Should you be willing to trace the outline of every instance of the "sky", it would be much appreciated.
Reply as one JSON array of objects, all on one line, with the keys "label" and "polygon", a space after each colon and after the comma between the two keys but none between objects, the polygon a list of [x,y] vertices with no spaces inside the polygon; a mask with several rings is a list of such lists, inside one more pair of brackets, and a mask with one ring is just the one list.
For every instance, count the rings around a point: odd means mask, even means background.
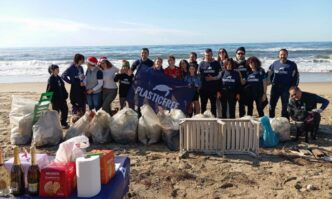
[{"label": "sky", "polygon": [[76,0],[0,0],[0,48],[7,47],[97,46],[142,45],[183,44],[243,43],[272,42],[332,41],[332,0],[321,0],[317,1],[307,0],[239,0],[235,1],[217,0],[96,0],[92,1]]}]

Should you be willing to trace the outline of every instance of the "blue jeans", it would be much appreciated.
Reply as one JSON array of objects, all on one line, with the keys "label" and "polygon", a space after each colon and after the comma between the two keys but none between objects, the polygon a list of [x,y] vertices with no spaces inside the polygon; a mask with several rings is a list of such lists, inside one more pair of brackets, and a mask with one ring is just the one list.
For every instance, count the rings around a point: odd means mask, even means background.
[{"label": "blue jeans", "polygon": [[96,109],[94,110],[98,111],[101,107],[101,101],[102,93],[100,92],[98,93],[88,94],[87,97],[87,102],[90,110]]},{"label": "blue jeans", "polygon": [[289,88],[287,87],[282,87],[275,85],[274,84],[271,88],[270,103],[269,114],[270,118],[274,118],[275,116],[275,109],[280,96],[282,104],[282,107],[281,116],[284,117],[289,118],[287,110],[287,108],[289,100]]}]

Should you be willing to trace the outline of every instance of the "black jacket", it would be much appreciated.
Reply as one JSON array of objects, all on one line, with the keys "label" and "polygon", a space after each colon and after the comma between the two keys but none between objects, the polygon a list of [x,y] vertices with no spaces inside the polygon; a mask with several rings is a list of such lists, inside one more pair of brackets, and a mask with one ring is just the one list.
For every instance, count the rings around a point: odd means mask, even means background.
[{"label": "black jacket", "polygon": [[287,109],[292,119],[296,121],[303,121],[306,117],[308,113],[309,112],[317,108],[317,103],[321,103],[323,105],[319,108],[323,110],[328,106],[329,102],[328,100],[315,94],[304,92],[302,92],[302,96],[300,100],[296,100],[292,99],[289,100],[288,109]]},{"label": "black jacket", "polygon": [[64,85],[64,81],[62,80],[60,76],[57,76],[51,75],[48,80],[47,88],[47,92],[53,92],[52,104],[53,103],[59,103],[65,101],[68,97],[68,93]]},{"label": "black jacket", "polygon": [[130,76],[126,74],[122,73],[119,74],[118,74],[114,77],[114,81],[117,82],[119,81],[119,93],[120,97],[127,97],[128,92],[131,86],[133,79],[133,75]]}]

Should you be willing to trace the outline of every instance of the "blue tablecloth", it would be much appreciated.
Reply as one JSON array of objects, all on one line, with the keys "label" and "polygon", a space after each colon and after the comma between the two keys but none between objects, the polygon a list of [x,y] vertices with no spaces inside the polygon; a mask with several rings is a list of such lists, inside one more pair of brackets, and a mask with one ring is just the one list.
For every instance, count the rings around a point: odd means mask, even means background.
[{"label": "blue tablecloth", "polygon": [[[109,183],[101,186],[101,190],[99,194],[96,196],[91,198],[96,199],[120,199],[124,197],[125,195],[129,190],[129,186],[130,178],[129,180],[130,172],[130,160],[128,157],[120,156],[116,156],[115,159],[115,163],[120,163],[119,169],[116,171],[115,176],[111,179]],[[46,198],[44,197],[31,197],[27,195],[26,195],[18,197],[13,197],[18,199],[35,198]],[[78,198],[77,193],[73,193],[69,198]]]}]

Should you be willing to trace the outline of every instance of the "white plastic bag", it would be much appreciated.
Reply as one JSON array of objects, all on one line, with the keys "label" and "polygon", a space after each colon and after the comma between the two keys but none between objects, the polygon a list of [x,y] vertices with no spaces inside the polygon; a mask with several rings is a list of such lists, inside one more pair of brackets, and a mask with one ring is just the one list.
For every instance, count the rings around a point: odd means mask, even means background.
[{"label": "white plastic bag", "polygon": [[271,126],[273,130],[274,131],[279,134],[279,139],[281,142],[290,140],[290,124],[287,118],[283,117],[277,117],[270,120]]},{"label": "white plastic bag", "polygon": [[149,105],[145,104],[141,107],[141,113],[142,115],[139,120],[138,125],[138,137],[140,141],[141,142],[146,145],[150,145],[159,142],[161,135],[161,126],[159,120],[159,119],[154,111]]},{"label": "white plastic bag", "polygon": [[112,138],[115,142],[124,144],[136,142],[137,138],[138,115],[135,111],[130,108],[126,107],[125,107],[119,111],[114,115],[113,116],[113,121],[110,123],[111,135]]},{"label": "white plastic bag", "polygon": [[182,119],[186,117],[182,111],[177,109],[173,109],[169,112],[170,111],[159,111],[157,115],[159,119],[162,129],[162,138],[165,143],[170,150],[177,150],[179,146],[179,127],[180,119]]},{"label": "white plastic bag", "polygon": [[179,109],[171,109],[170,114],[171,119],[172,117],[173,125],[173,129],[175,130],[179,130],[179,128],[180,120],[186,118],[186,115]]},{"label": "white plastic bag", "polygon": [[55,162],[61,163],[74,162],[75,162],[76,158],[84,156],[86,147],[89,147],[89,140],[87,136],[81,135],[82,136],[78,136],[71,138],[60,144],[55,157]]},{"label": "white plastic bag", "polygon": [[62,129],[60,121],[58,112],[56,111],[43,111],[40,116],[38,120],[33,126],[33,135],[32,144],[38,147],[48,145],[56,145],[61,142],[62,136]]},{"label": "white plastic bag", "polygon": [[12,96],[12,99],[11,110],[9,114],[10,123],[11,127],[11,134],[10,138],[11,144],[18,145],[27,144],[30,142],[32,135],[32,126],[33,114],[34,108],[37,103],[38,102],[30,99],[27,99],[16,96]]},{"label": "white plastic bag", "polygon": [[193,118],[215,118],[211,111],[210,110],[206,110],[203,114],[199,113],[201,114],[197,114],[192,117]]},{"label": "white plastic bag", "polygon": [[89,137],[90,137],[89,133],[88,133],[91,122],[95,115],[95,112],[91,111],[87,111],[84,115],[69,128],[66,133],[64,139],[67,140],[73,137],[75,137],[81,135],[85,135]]},{"label": "white plastic bag", "polygon": [[101,109],[100,109],[92,120],[88,130],[88,135],[91,135],[93,142],[94,143],[98,143],[103,144],[111,141],[110,127],[109,125],[112,121],[112,119],[109,114]]}]

